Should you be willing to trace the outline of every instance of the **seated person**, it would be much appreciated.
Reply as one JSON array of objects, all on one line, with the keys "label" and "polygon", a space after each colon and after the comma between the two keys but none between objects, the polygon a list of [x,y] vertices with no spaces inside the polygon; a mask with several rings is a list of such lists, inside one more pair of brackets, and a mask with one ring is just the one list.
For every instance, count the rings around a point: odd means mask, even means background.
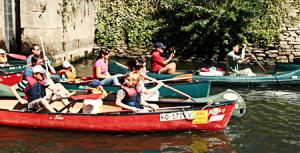
[{"label": "seated person", "polygon": [[62,64],[62,70],[59,71],[59,74],[63,80],[72,81],[76,79],[76,71],[73,65],[71,65],[69,61],[64,61]]},{"label": "seated person", "polygon": [[[15,96],[22,104],[27,104],[28,102],[28,110],[35,111],[39,110],[43,108],[50,112],[56,112],[49,104],[49,103],[48,99],[44,96],[46,96],[46,88],[47,86],[45,80],[45,75],[46,71],[42,66],[38,65],[37,65],[32,68],[33,75],[31,76],[26,77],[26,78],[10,88],[12,92]],[[21,98],[17,91],[17,89],[18,89],[25,92],[25,97]]]},{"label": "seated person", "polygon": [[161,56],[161,55],[164,51],[163,49],[167,48],[161,42],[157,42],[156,44],[155,42],[155,50],[152,52],[151,57],[151,69],[150,71],[155,73],[170,74],[174,74],[176,70],[176,64],[174,62],[170,63],[169,62],[173,59],[174,55],[174,53],[173,52],[167,60],[164,60]]},{"label": "seated person", "polygon": [[2,49],[0,49],[0,67],[8,66],[9,64],[7,63],[8,59],[7,61],[6,51]]},{"label": "seated person", "polygon": [[108,94],[103,88],[101,85],[101,81],[97,80],[93,80],[90,85],[90,88],[88,88],[88,94],[97,94],[101,95],[102,100],[103,99],[106,98]]},{"label": "seated person", "polygon": [[96,62],[93,66],[93,78],[101,81],[101,85],[112,85],[110,84],[117,85],[121,85],[117,77],[117,75],[113,76],[112,77],[108,71],[108,64],[109,54],[108,50],[102,48],[99,52],[99,56],[97,58]]},{"label": "seated person", "polygon": [[155,110],[159,107],[155,104],[150,104],[145,101],[142,95],[142,89],[138,86],[140,78],[138,77],[140,76],[133,73],[129,73],[124,76],[125,81],[121,87],[121,89],[117,92],[117,96],[115,104],[118,106],[123,108],[124,109],[128,109],[134,111],[132,112],[137,112],[142,110],[146,111]]},{"label": "seated person", "polygon": [[[252,57],[245,57],[245,51],[246,45],[243,45],[243,47],[242,52],[240,56],[235,54],[238,52],[239,48],[240,47],[236,44],[234,45],[233,45],[232,49],[227,55],[227,67],[229,75],[234,76],[256,76],[256,74],[254,74],[250,68],[242,69],[244,70],[239,70],[238,64],[244,63],[246,61]],[[251,56],[254,58],[256,58],[253,55]]]}]

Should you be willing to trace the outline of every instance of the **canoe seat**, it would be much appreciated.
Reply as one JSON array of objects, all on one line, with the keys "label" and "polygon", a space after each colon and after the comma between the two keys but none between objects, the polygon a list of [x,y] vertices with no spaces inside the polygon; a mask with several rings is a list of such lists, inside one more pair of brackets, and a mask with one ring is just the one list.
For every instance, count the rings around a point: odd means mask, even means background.
[{"label": "canoe seat", "polygon": [[100,113],[109,112],[121,111],[123,109],[121,107],[108,105],[102,105],[102,108],[104,109],[100,109]]}]

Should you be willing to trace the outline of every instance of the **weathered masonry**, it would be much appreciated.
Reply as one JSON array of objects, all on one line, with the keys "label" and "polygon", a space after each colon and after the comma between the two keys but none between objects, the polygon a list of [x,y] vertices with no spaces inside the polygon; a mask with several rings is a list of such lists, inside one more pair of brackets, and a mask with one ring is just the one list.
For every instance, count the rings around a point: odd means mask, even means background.
[{"label": "weathered masonry", "polygon": [[94,24],[96,12],[96,1],[92,0],[16,0],[0,0],[0,47],[10,52],[22,53],[28,53],[31,44],[37,44],[41,45],[41,37],[42,39],[46,53],[55,59],[54,63],[60,63],[61,61],[66,59],[73,60],[78,57],[83,56],[92,50],[94,43]]}]

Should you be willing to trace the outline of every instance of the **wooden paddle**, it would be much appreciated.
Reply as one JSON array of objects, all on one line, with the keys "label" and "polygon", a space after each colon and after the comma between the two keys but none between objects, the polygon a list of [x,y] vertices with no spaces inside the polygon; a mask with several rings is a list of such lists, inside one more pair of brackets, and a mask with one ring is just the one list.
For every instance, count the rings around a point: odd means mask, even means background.
[{"label": "wooden paddle", "polygon": [[[161,80],[159,81],[166,82],[179,82],[177,81],[184,82],[191,82],[192,80],[192,74],[182,74],[184,75],[179,75],[172,78]],[[148,83],[152,83],[156,81],[151,81],[149,82],[145,82]]]},{"label": "wooden paddle", "polygon": [[27,57],[23,55],[18,54],[8,53],[7,55],[13,58],[21,60],[26,61]]},{"label": "wooden paddle", "polygon": [[254,56],[254,59],[256,62],[264,72],[265,73],[267,73],[267,71],[260,63],[257,59],[253,54],[249,52],[249,53],[253,58]]},{"label": "wooden paddle", "polygon": [[[42,46],[42,50],[44,58],[46,57],[45,52],[44,46],[43,43],[42,37],[40,37],[41,44]],[[46,61],[45,60],[46,72],[48,72],[48,62]]]},{"label": "wooden paddle", "polygon": [[[166,88],[171,90],[175,92],[188,98],[195,102],[197,102],[194,98],[187,94],[174,88],[170,86],[165,84],[166,83],[161,84]],[[148,76],[144,76],[145,78],[154,82],[158,83],[158,80],[155,79]]]}]

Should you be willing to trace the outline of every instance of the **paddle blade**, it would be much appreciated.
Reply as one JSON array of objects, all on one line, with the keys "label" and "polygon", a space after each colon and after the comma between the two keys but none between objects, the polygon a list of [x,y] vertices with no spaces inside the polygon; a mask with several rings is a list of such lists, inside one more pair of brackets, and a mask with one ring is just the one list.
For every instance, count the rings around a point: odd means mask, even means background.
[{"label": "paddle blade", "polygon": [[192,76],[194,75],[190,74],[182,74],[184,75],[179,75],[175,77],[173,78],[175,78],[182,81],[187,82],[191,82],[192,80]]},{"label": "paddle blade", "polygon": [[23,55],[18,54],[14,54],[11,53],[7,54],[7,55],[13,58],[26,61],[27,57]]}]

